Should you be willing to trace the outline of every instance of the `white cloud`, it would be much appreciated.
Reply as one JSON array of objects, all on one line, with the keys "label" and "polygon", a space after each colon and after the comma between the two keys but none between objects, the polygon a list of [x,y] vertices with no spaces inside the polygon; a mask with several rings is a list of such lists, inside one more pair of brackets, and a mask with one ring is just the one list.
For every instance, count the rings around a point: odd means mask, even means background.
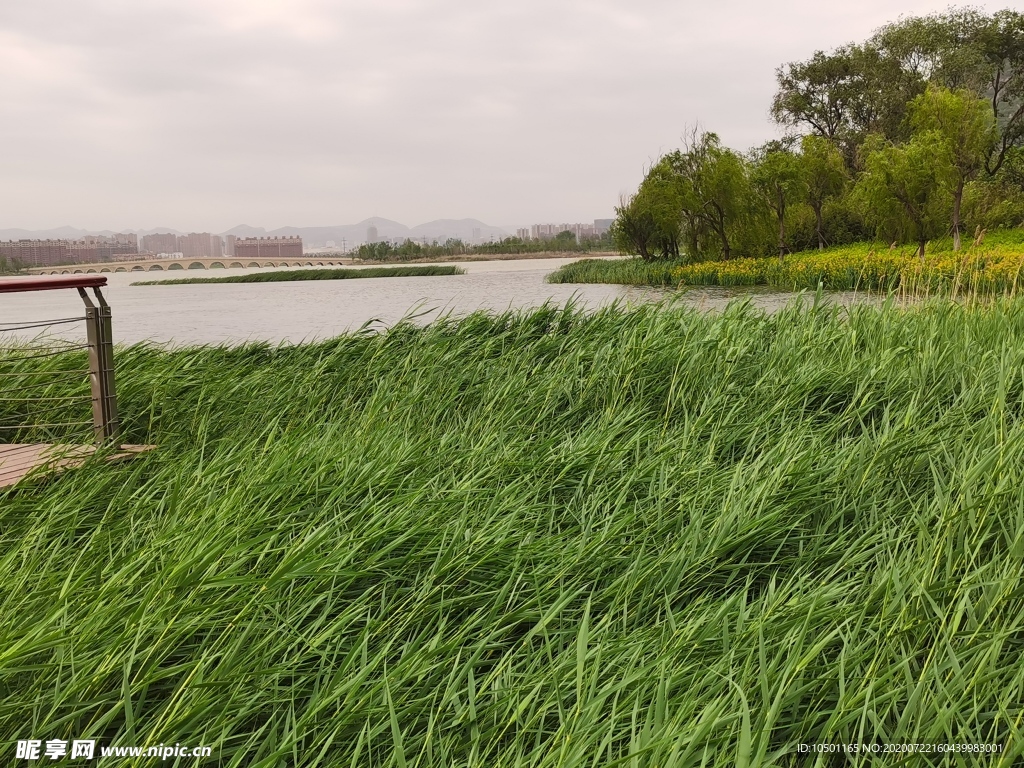
[{"label": "white cloud", "polygon": [[37,0],[0,6],[0,147],[0,227],[49,227],[64,224],[94,228],[169,226],[217,231],[242,221],[265,226],[342,223],[376,213],[413,224],[436,217],[475,217],[495,222],[587,219],[609,215],[619,192],[636,184],[648,160],[676,145],[687,126],[698,121],[740,149],[775,134],[767,115],[777,65],[864,36],[896,16],[942,9],[947,1],[894,3],[877,0],[842,5],[785,0],[772,4],[723,0],[718,2],[531,0],[500,4],[466,0],[342,2],[314,0]]}]

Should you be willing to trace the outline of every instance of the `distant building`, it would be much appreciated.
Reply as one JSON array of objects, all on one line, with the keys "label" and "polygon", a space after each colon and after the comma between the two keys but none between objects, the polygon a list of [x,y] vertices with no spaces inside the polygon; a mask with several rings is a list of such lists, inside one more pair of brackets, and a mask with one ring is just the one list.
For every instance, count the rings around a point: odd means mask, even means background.
[{"label": "distant building", "polygon": [[224,255],[224,246],[223,239],[218,235],[211,235],[211,258],[217,258]]},{"label": "distant building", "polygon": [[539,224],[531,226],[531,235],[532,239],[548,240],[553,238],[562,232],[567,231],[572,232],[578,241],[587,238],[592,238],[597,236],[595,225],[578,223],[574,224],[564,223],[562,224]]},{"label": "distant building", "polygon": [[154,233],[141,236],[141,250],[148,253],[157,254],[167,254],[179,252],[178,243],[178,236],[170,233]]},{"label": "distant building", "polygon": [[11,261],[15,261],[26,267],[34,267],[53,266],[71,263],[71,258],[68,240],[26,240],[0,242],[0,255]]},{"label": "distant building", "polygon": [[178,238],[178,250],[187,258],[210,258],[212,250],[211,234],[207,232],[201,233],[189,233]]},{"label": "distant building", "polygon": [[518,228],[516,231],[516,237],[521,240],[526,241],[531,239],[530,230],[529,228]]},{"label": "distant building", "polygon": [[474,243],[479,243],[481,239],[481,229],[477,227],[473,227],[471,231],[472,241]]},{"label": "distant building", "polygon": [[86,236],[79,240],[25,240],[0,242],[0,255],[27,267],[39,267],[106,262],[134,258],[138,256],[137,238],[134,234],[119,234],[111,236]]},{"label": "distant building", "polygon": [[373,244],[378,242],[378,229],[374,226],[370,226],[367,228],[366,243]]},{"label": "distant building", "polygon": [[303,254],[302,240],[300,236],[284,237],[236,238],[234,242],[234,256],[239,259],[252,258],[291,259],[301,258]]},{"label": "distant building", "polygon": [[594,222],[594,228],[595,232],[598,236],[602,236],[610,231],[611,227],[614,222],[614,219],[596,219]]},{"label": "distant building", "polygon": [[235,255],[235,249],[236,235],[226,235],[224,239],[225,240],[224,249],[224,255],[229,256]]}]

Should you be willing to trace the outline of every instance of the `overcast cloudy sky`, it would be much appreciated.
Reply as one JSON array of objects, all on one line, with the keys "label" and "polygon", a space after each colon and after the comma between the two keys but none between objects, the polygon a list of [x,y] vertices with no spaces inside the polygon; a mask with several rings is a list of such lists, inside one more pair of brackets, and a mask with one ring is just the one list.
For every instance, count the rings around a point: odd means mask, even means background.
[{"label": "overcast cloudy sky", "polygon": [[[767,117],[777,64],[868,36],[873,29],[900,16],[943,9],[946,0],[864,0],[836,3],[813,0],[519,0],[500,2],[473,0],[6,0],[0,7],[0,227],[49,228],[67,224],[90,229],[151,228],[221,231],[240,223],[268,227],[350,223],[376,214],[412,225],[432,219],[474,217],[499,226],[608,217],[619,194],[636,186],[649,159],[678,145],[686,126],[698,121],[740,150],[777,134]],[[991,9],[1014,3],[978,4]]]}]

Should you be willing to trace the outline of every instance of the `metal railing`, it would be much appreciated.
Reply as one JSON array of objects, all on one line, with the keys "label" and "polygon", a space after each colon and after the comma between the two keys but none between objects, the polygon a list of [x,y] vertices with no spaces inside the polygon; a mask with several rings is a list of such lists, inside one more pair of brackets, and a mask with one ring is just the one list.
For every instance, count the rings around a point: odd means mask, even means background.
[{"label": "metal railing", "polygon": [[[0,293],[17,293],[76,288],[85,306],[84,316],[29,321],[21,323],[0,323],[0,334],[6,336],[27,331],[36,335],[32,341],[19,341],[8,349],[0,349],[0,424],[0,442],[7,442],[6,435],[27,430],[49,434],[56,430],[67,430],[92,424],[93,440],[98,444],[116,441],[120,431],[116,398],[111,320],[111,310],[100,289],[108,283],[106,276],[77,275],[43,278],[16,278],[0,280]],[[85,321],[86,343],[38,335],[55,326],[68,326]],[[88,350],[88,365],[83,369],[71,364],[75,350]],[[89,393],[76,394],[74,390],[75,378],[89,383]],[[56,369],[27,361],[57,358],[61,363]],[[92,421],[80,418],[84,400],[91,400]]]}]

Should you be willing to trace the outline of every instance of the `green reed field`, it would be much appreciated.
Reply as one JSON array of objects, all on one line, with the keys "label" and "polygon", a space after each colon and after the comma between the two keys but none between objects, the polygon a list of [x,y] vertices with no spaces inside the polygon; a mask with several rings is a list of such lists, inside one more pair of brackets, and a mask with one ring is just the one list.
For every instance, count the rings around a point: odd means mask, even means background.
[{"label": "green reed field", "polygon": [[453,266],[401,266],[399,267],[376,267],[353,269],[338,268],[330,269],[308,269],[296,271],[270,271],[220,277],[192,278],[180,278],[135,282],[130,285],[170,285],[208,283],[246,283],[269,282],[288,282],[312,280],[326,280],[391,277],[446,276],[465,274],[464,270]]},{"label": "green reed field", "polygon": [[[795,306],[769,317],[738,303],[714,316],[674,306],[583,313],[555,308],[353,334],[315,345],[120,349],[117,369],[126,442],[159,444],[158,450],[122,464],[91,464],[0,497],[0,727],[13,760],[14,738],[97,738],[103,743],[213,745],[215,766],[557,766],[1020,765],[1024,749],[1024,303],[1000,300],[984,306],[929,302],[915,308]],[[998,744],[1001,754],[800,755],[798,744]],[[0,363],[17,388],[40,383],[40,371],[69,362],[59,357]],[[56,437],[25,429],[18,440]]]}]

